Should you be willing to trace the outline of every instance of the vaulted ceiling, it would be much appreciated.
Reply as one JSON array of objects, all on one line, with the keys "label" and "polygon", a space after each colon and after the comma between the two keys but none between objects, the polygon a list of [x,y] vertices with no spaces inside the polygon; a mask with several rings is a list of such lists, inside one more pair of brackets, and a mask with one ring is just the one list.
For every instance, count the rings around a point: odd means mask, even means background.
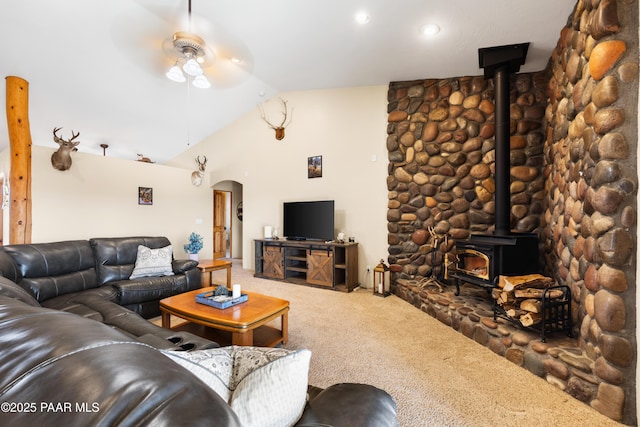
[{"label": "vaulted ceiling", "polygon": [[[102,154],[101,144],[109,144],[107,155],[135,159],[138,152],[162,164],[280,92],[388,84],[393,81],[483,74],[478,65],[478,48],[525,42],[531,43],[523,73],[543,69],[577,0],[444,0],[191,0],[192,14],[188,19],[188,0],[112,0],[99,2],[82,0],[21,0],[2,4],[0,16],[0,70],[4,76],[17,76],[29,81],[29,116],[33,144],[57,148],[50,131],[62,125],[61,137],[70,137],[72,129],[80,132],[78,151]],[[217,58],[202,65],[213,87],[202,90],[168,80],[164,75],[174,62],[169,53],[173,32],[190,30],[203,38]],[[0,150],[9,146],[6,119],[0,120]],[[441,31],[430,37],[420,32],[425,24],[436,24]],[[369,21],[361,25],[354,19],[358,12],[366,12]],[[0,93],[5,97],[4,84]]]}]

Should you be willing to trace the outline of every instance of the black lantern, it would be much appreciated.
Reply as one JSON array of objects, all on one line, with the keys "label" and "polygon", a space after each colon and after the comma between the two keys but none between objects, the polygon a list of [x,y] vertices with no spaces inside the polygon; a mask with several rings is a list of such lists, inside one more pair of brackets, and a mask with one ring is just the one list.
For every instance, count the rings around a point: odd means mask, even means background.
[{"label": "black lantern", "polygon": [[389,289],[389,275],[390,277],[389,267],[383,262],[385,261],[381,259],[379,264],[374,268],[373,279],[373,294],[377,296],[385,297],[390,294]]}]

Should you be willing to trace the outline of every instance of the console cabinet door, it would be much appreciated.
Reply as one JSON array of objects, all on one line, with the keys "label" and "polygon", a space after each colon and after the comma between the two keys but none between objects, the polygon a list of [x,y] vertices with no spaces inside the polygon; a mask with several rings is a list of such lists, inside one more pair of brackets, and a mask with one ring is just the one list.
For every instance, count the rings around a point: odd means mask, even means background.
[{"label": "console cabinet door", "polygon": [[331,287],[333,286],[333,274],[334,270],[333,263],[334,260],[332,251],[322,250],[307,250],[307,276],[306,281],[312,284]]},{"label": "console cabinet door", "polygon": [[281,247],[269,246],[265,246],[263,252],[263,274],[270,278],[280,279],[284,279],[284,261],[283,250]]}]

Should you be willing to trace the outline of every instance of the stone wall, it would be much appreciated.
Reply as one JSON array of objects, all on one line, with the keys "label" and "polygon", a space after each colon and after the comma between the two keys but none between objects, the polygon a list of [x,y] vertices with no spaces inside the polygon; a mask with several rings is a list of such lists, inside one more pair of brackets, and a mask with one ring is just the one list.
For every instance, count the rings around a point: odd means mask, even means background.
[{"label": "stone wall", "polygon": [[[539,345],[513,344],[508,350],[539,352],[545,368],[536,373],[609,417],[630,424],[636,424],[635,371],[636,367],[635,306],[637,153],[638,51],[638,3],[631,0],[579,0],[561,35],[545,72],[512,76],[510,96],[511,225],[514,230],[538,233],[541,241],[541,271],[572,289],[576,343],[581,363],[575,363],[566,351],[541,352]],[[392,268],[392,289],[413,304],[438,307],[422,309],[437,314],[444,305],[418,291],[414,282],[432,271],[428,228],[461,240],[474,232],[491,232],[494,224],[494,83],[477,76],[445,79],[390,83],[388,95],[388,228],[389,262]],[[444,253],[451,251],[454,241],[441,242],[434,264],[441,267]],[[437,318],[456,320],[459,316],[448,308]],[[395,286],[402,281],[414,283],[409,286]]]},{"label": "stone wall", "polygon": [[[494,166],[495,162],[494,83],[481,77],[462,77],[449,79],[391,83],[388,95],[388,129],[389,173],[387,184],[389,192],[388,227],[389,259],[400,278],[426,274],[431,265],[428,227],[433,227],[436,232],[457,239],[464,239],[472,232],[492,231],[494,225],[495,199]],[[545,136],[543,124],[546,103],[547,73],[511,75],[510,105],[511,227],[517,231],[536,232],[540,226],[544,207],[544,148]],[[454,245],[451,240],[441,248],[447,252]],[[442,264],[442,251],[434,264]]]},{"label": "stone wall", "polygon": [[635,391],[636,347],[636,212],[637,172],[638,18],[637,1],[600,0],[578,2],[574,14],[561,32],[560,39],[550,61],[549,104],[546,109],[547,133],[545,147],[546,207],[542,221],[542,234],[547,272],[560,283],[570,286],[575,303],[574,310],[580,345],[594,358],[593,373],[598,393],[589,404],[612,418],[634,424],[636,415]]}]

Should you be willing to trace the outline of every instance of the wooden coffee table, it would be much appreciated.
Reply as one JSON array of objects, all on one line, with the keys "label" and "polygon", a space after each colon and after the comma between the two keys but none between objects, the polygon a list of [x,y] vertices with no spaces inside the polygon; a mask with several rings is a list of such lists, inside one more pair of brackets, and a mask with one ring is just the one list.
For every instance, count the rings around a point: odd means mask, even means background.
[{"label": "wooden coffee table", "polygon": [[[160,300],[160,308],[162,315],[162,327],[178,330],[186,330],[217,342],[222,345],[236,345],[273,347],[281,343],[286,345],[288,338],[288,321],[289,301],[252,292],[242,292],[248,295],[248,301],[225,309],[220,309],[196,302],[196,294],[211,291],[213,287],[194,290]],[[171,328],[171,314],[188,321],[180,325]],[[265,324],[281,316],[281,330]]]}]

